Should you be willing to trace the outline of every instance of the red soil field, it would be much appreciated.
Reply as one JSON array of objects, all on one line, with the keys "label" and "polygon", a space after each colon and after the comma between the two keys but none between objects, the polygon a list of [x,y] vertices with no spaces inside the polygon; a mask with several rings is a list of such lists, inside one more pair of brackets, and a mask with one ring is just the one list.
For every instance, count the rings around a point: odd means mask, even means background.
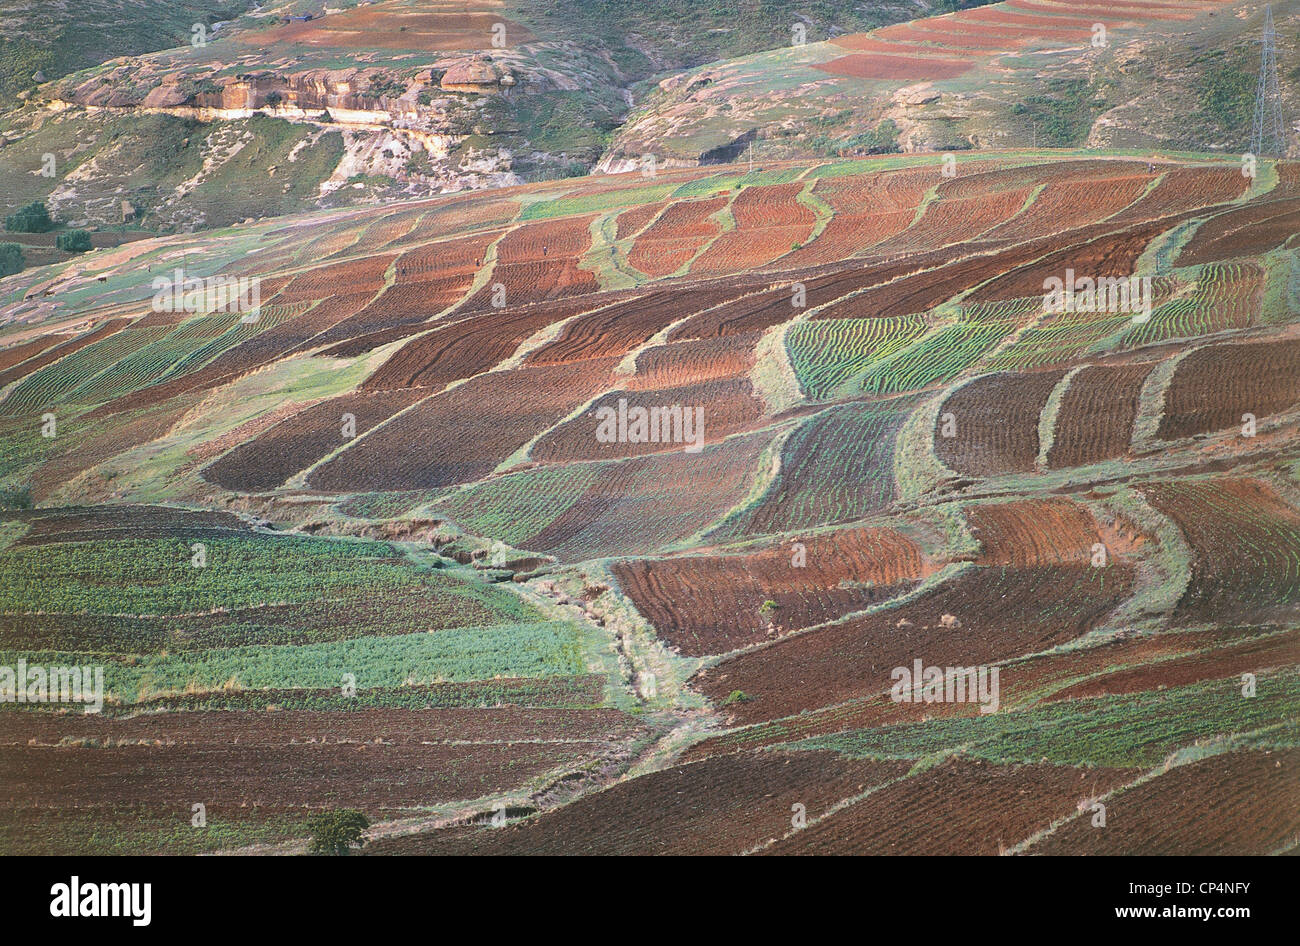
[{"label": "red soil field", "polygon": [[545,327],[609,302],[603,295],[588,298],[536,304],[519,308],[509,308],[500,313],[483,313],[445,325],[403,346],[361,386],[365,389],[374,390],[408,387],[440,387],[490,369],[512,356],[522,342]]},{"label": "red soil field", "polygon": [[[971,666],[990,664],[1056,646],[1085,634],[1123,599],[1132,583],[1132,568],[1112,561],[1106,568],[1087,565],[1020,569],[974,566],[912,601],[838,625],[798,634],[728,659],[697,674],[692,685],[718,705],[737,689],[751,698],[725,707],[734,725],[745,725],[770,720],[890,690],[892,668],[908,666],[917,658],[936,666]],[[944,627],[943,615],[955,616],[961,626]]]},{"label": "red soil field", "polygon": [[[1031,262],[1003,270],[1004,275],[997,275],[997,269],[986,267],[991,278],[968,296],[971,301],[1007,300],[1045,295],[1045,282],[1049,277],[1064,278],[1067,270],[1073,269],[1078,276],[1127,278],[1134,274],[1137,261],[1152,240],[1166,231],[1170,223],[1166,222],[1117,226],[1114,232],[1086,239],[1065,249],[1047,253]],[[1105,228],[1109,224],[1098,224],[1097,229]]]},{"label": "red soil field", "polygon": [[368,292],[372,295],[378,293],[383,286],[384,273],[397,257],[393,254],[383,254],[318,266],[296,276],[280,292],[276,301],[283,304],[324,299],[332,296],[357,292]]},{"label": "red soil field", "polygon": [[812,193],[833,208],[834,215],[814,242],[788,255],[781,263],[787,268],[823,264],[848,258],[893,236],[911,225],[925,192],[935,184],[935,173],[929,169],[910,169],[902,171],[819,179]]},{"label": "red soil field", "polygon": [[264,31],[238,33],[235,38],[240,44],[268,48],[297,44],[318,48],[455,51],[492,48],[494,24],[505,23],[508,43],[513,46],[536,41],[536,37],[519,24],[505,19],[493,4],[484,4],[480,10],[463,9],[446,12],[413,12],[401,5],[380,3],[316,16],[312,21],[283,24]]},{"label": "red soil field", "polygon": [[1148,177],[1135,175],[1078,181],[1051,181],[1024,212],[982,235],[985,240],[1011,239],[1018,240],[1051,235],[1067,228],[1087,226],[1119,212],[1143,194],[1149,182]]},{"label": "red soil field", "polygon": [[909,763],[848,760],[827,752],[763,753],[733,755],[690,765],[680,765],[619,783],[561,808],[504,828],[467,827],[381,840],[367,847],[366,853],[419,855],[465,853],[505,855],[739,854],[790,831],[793,805],[804,804],[808,819],[816,818],[836,803],[905,773]]},{"label": "red soil field", "polygon": [[1184,7],[1165,7],[1158,3],[1120,4],[1107,0],[1103,3],[1092,3],[1072,2],[1068,4],[1054,4],[1038,2],[1031,0],[1009,0],[1006,5],[1009,9],[1048,14],[1059,13],[1070,13],[1109,18],[1109,24],[1115,24],[1117,17],[1132,20],[1188,20],[1194,18],[1196,10]]},{"label": "red soil field", "polygon": [[903,82],[955,78],[967,72],[974,67],[974,62],[948,59],[859,54],[850,54],[822,64],[815,64],[812,68],[831,74],[866,79],[897,81]]},{"label": "red soil field", "polygon": [[1084,465],[1127,455],[1138,408],[1141,389],[1154,364],[1129,364],[1109,366],[1088,366],[1073,376],[1065,392],[1057,417],[1052,445],[1047,453],[1047,467],[1053,469]]},{"label": "red soil field", "polygon": [[691,274],[704,276],[715,273],[741,273],[769,264],[805,241],[813,229],[815,217],[811,209],[795,200],[806,185],[804,181],[798,180],[784,184],[745,188],[731,205],[736,228],[722,234],[692,265]]},{"label": "red soil field", "polygon": [[921,218],[897,235],[873,247],[873,253],[888,254],[901,252],[911,249],[925,250],[975,239],[981,234],[1013,217],[1023,208],[1033,189],[1027,187],[982,196],[959,199],[948,198],[941,192],[937,199],[928,204]]},{"label": "red soil field", "polygon": [[0,747],[0,784],[11,806],[22,808],[103,806],[168,802],[186,813],[195,798],[205,798],[205,804],[280,805],[369,809],[397,806],[419,807],[475,798],[519,787],[552,772],[560,773],[603,756],[610,748],[602,741],[560,741],[539,743],[338,743],[261,746],[238,744],[134,745],[108,748]]},{"label": "red soil field", "polygon": [[1151,192],[1137,201],[1125,214],[1125,219],[1134,220],[1163,217],[1227,203],[1241,196],[1249,188],[1250,181],[1235,167],[1181,167],[1165,171],[1160,181]]},{"label": "red soil field", "polygon": [[1178,267],[1228,259],[1261,255],[1283,245],[1300,231],[1300,197],[1277,200],[1258,200],[1241,207],[1218,214],[1202,224],[1184,247],[1177,260]]},{"label": "red soil field", "polygon": [[647,229],[634,242],[627,258],[629,264],[648,276],[663,277],[674,273],[684,265],[711,239],[721,231],[721,226],[708,218],[725,207],[729,199],[726,195],[699,200],[685,200],[674,203]]},{"label": "red soil field", "polygon": [[831,44],[862,53],[883,53],[887,55],[900,56],[905,54],[929,57],[952,57],[956,59],[965,59],[968,54],[962,51],[949,50],[918,44],[877,39],[872,34],[862,33],[835,37],[828,40]]},{"label": "red soil field", "polygon": [[459,311],[493,311],[493,285],[505,285],[505,306],[509,307],[594,292],[600,288],[594,273],[579,267],[582,257],[591,246],[590,224],[594,215],[578,217],[522,224],[512,229],[496,245],[496,260],[487,283],[464,304]]},{"label": "red soil field", "polygon": [[622,240],[632,236],[642,229],[659,213],[672,202],[665,200],[640,205],[621,212],[616,219],[615,223],[616,229],[615,236],[616,240]]},{"label": "red soil field", "polygon": [[[604,407],[618,412],[620,400],[626,400],[628,409],[680,409],[684,422],[690,423],[693,443],[714,443],[755,426],[763,418],[763,403],[756,397],[748,377],[740,376],[657,390],[626,391],[622,389],[606,393],[590,405],[581,415],[558,426],[541,437],[530,452],[530,459],[550,463],[614,459],[656,453],[683,452],[683,442],[601,442],[596,438],[600,423],[596,413]],[[670,420],[668,432],[656,427],[656,435],[685,436],[683,421],[673,426]],[[692,411],[689,421],[685,419],[686,411]],[[702,422],[702,428],[696,426],[697,419]]]},{"label": "red soil field", "polygon": [[317,354],[322,357],[345,358],[353,358],[368,353],[391,343],[428,331],[429,326],[422,322],[409,325],[402,325],[363,334],[320,350]]},{"label": "red soil field", "polygon": [[749,488],[762,451],[772,436],[767,432],[733,438],[694,454],[678,453],[650,455],[602,465],[600,478],[565,511],[538,534],[519,543],[521,547],[554,555],[563,563],[598,557],[653,554],[701,532],[740,502]]},{"label": "red soil field", "polygon": [[918,775],[886,786],[857,802],[767,848],[764,853],[778,855],[801,854],[832,855],[851,854],[956,856],[998,854],[1077,810],[1088,801],[1132,780],[1138,773],[1132,770],[1090,769],[1050,765],[996,765],[986,761],[955,758]]},{"label": "red soil field", "polygon": [[1042,500],[1022,500],[1011,502],[977,504],[964,507],[964,512],[973,532],[980,541],[983,551],[976,561],[982,565],[1008,565],[1020,568],[1090,563],[1093,544],[1101,541],[1096,522],[1086,508],[1069,499],[1053,498]]},{"label": "red soil field", "polygon": [[1218,620],[1235,624],[1294,624],[1300,589],[1300,566],[1295,557],[1300,543],[1300,512],[1284,500],[1269,484],[1252,478],[1222,477],[1216,479],[1145,485],[1141,489],[1152,506],[1175,522],[1192,549],[1191,579],[1176,608],[1174,619],[1179,625]]},{"label": "red soil field", "polygon": [[758,331],[744,334],[681,341],[649,348],[638,354],[635,363],[636,373],[625,382],[628,390],[648,390],[703,382],[748,373],[755,363],[754,348],[761,335]]},{"label": "red soil field", "polygon": [[[1038,432],[1039,416],[1052,390],[1066,372],[1059,370],[1037,373],[1000,373],[981,377],[963,386],[951,395],[940,410],[940,427],[934,431],[934,453],[949,468],[959,473],[976,476],[994,476],[1005,473],[1033,471],[1040,446]],[[941,436],[944,414],[952,414],[955,420],[955,437]]]},{"label": "red soil field", "polygon": [[234,448],[203,470],[202,475],[208,481],[233,491],[252,492],[272,489],[349,442],[343,435],[343,414],[352,414],[355,419],[356,436],[362,435],[379,423],[427,395],[427,391],[417,389],[375,393],[359,393],[342,395],[304,409],[263,434]]},{"label": "red soil field", "polygon": [[1292,666],[1300,663],[1300,646],[1293,632],[1280,632],[1247,639],[1235,645],[1228,645],[1139,667],[1123,668],[1064,688],[1051,695],[1050,700],[1085,699],[1103,695],[1147,692],[1155,689],[1184,686],[1211,680],[1229,679],[1239,687],[1242,673],[1258,673],[1268,669]]},{"label": "red soil field", "polygon": [[388,746],[460,741],[487,741],[514,743],[567,739],[616,743],[645,729],[634,718],[614,709],[546,709],[503,706],[497,707],[416,709],[394,708],[367,708],[344,712],[281,709],[273,713],[206,711],[175,713],[145,713],[126,718],[108,718],[97,715],[23,714],[21,721],[12,713],[0,718],[0,745],[55,747],[63,740],[93,740],[129,743],[158,741],[173,746],[203,746],[238,744],[242,746],[275,747],[296,744],[373,744],[377,738]]},{"label": "red soil field", "polygon": [[1180,765],[1143,784],[1122,791],[1107,802],[1108,819],[1105,830],[1094,829],[1088,816],[1076,817],[1030,847],[1027,853],[1050,855],[1268,855],[1289,847],[1300,828],[1300,749],[1240,750]]},{"label": "red soil field", "polygon": [[[703,311],[691,317],[670,332],[669,341],[675,343],[685,340],[716,339],[753,336],[774,325],[787,321],[799,312],[793,305],[794,291],[792,282],[728,301]],[[736,288],[737,293],[745,290]]]},{"label": "red soil field", "polygon": [[554,340],[540,347],[527,358],[526,364],[558,364],[596,357],[623,356],[644,344],[656,334],[678,320],[731,299],[743,291],[723,286],[709,287],[684,286],[657,290],[580,317],[568,323]]},{"label": "red soil field", "polygon": [[564,417],[609,384],[616,359],[602,359],[572,365],[537,367],[480,375],[451,390],[432,397],[370,436],[360,440],[314,472],[309,481],[313,488],[342,492],[432,488],[469,482],[485,476],[535,436]]},{"label": "red soil field", "polygon": [[1020,39],[997,36],[984,36],[945,28],[940,25],[943,21],[921,20],[913,24],[907,23],[894,25],[876,31],[876,35],[882,38],[921,43],[935,43],[951,49],[971,50],[975,55],[1014,50],[1028,39],[1024,36]]},{"label": "red soil field", "polygon": [[[718,654],[760,642],[868,607],[911,588],[929,571],[916,544],[891,529],[858,528],[805,538],[803,565],[793,565],[793,542],[746,554],[689,556],[615,563],[611,568],[623,591],[669,645],[688,657]],[[768,599],[779,605],[768,617],[759,610]]]},{"label": "red soil field", "polygon": [[1241,426],[1244,413],[1254,414],[1260,424],[1269,416],[1289,409],[1300,401],[1300,340],[1289,340],[1207,346],[1192,352],[1179,365],[1165,393],[1164,410],[1158,431],[1158,437],[1168,440]]},{"label": "red soil field", "polygon": [[[1239,631],[1205,631],[1193,633],[1162,632],[1148,637],[1113,639],[1098,645],[1004,663],[1000,673],[1001,705],[1008,708],[1027,700],[1050,702],[1067,696],[1086,697],[1152,690],[1168,680],[1170,685],[1220,678],[1231,660],[1252,659],[1256,668],[1276,665],[1276,646],[1265,654],[1265,637],[1258,644],[1247,640],[1234,649],[1232,641],[1244,639]],[[751,749],[819,735],[923,721],[925,717],[971,717],[979,715],[978,703],[895,703],[886,692],[782,718],[772,723],[739,729],[697,742],[681,757],[685,762],[742,749]],[[1050,688],[1074,681],[1083,681],[1052,693]],[[1207,648],[1208,658],[1195,653]],[[1220,661],[1218,653],[1230,655]]]},{"label": "red soil field", "polygon": [[515,219],[521,206],[514,200],[472,192],[464,195],[453,195],[436,198],[428,204],[429,208],[410,232],[401,238],[400,244],[414,246],[433,240],[445,240],[450,236],[485,228],[497,230]]}]

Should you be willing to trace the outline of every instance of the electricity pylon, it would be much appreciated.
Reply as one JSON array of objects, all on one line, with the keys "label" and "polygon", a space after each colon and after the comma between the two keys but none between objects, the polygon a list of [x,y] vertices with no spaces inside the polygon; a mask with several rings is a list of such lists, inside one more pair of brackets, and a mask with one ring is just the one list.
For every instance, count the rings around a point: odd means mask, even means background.
[{"label": "electricity pylon", "polygon": [[1256,102],[1252,127],[1251,154],[1285,157],[1287,145],[1282,116],[1281,97],[1277,78],[1275,28],[1270,4],[1266,9],[1261,66],[1258,81]]}]

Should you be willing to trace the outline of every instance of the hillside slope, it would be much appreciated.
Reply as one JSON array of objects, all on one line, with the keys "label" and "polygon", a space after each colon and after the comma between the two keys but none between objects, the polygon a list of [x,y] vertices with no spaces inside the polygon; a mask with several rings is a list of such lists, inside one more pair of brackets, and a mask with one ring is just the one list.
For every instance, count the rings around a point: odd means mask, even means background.
[{"label": "hillside slope", "polygon": [[[80,823],[107,825],[97,843],[120,851],[265,845],[299,851],[302,810],[344,804],[372,817],[376,852],[1123,852],[1273,853],[1295,848],[1300,822],[1295,786],[1300,610],[1300,333],[1300,164],[1264,161],[1254,179],[1214,155],[1008,152],[732,165],[548,182],[373,208],[334,210],[109,248],[0,281],[0,487],[8,504],[0,566],[17,591],[0,608],[6,654],[109,665],[108,719],[18,709],[0,717],[6,809],[43,829],[0,837],[8,849],[65,850]],[[913,663],[1000,672],[1001,688],[974,701],[897,700],[890,690]],[[187,797],[212,798],[222,832],[167,840]],[[166,294],[178,268],[183,279],[226,278],[246,305],[186,285]],[[1103,798],[1117,827],[1102,836],[1085,828]],[[89,776],[53,791],[70,758]],[[1068,305],[1047,297],[1054,279],[1072,281]],[[220,773],[260,772],[252,785]]]}]

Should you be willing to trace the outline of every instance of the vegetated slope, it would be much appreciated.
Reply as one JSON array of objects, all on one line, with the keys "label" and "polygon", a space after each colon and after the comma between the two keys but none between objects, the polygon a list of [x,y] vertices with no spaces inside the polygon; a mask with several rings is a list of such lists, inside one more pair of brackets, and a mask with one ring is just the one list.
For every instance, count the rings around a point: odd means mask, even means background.
[{"label": "vegetated slope", "polygon": [[[65,850],[86,823],[105,825],[96,849],[154,851],[300,843],[305,812],[346,805],[384,822],[375,851],[988,852],[1095,846],[1072,827],[1098,798],[1129,799],[1135,827],[1103,850],[1155,845],[1140,827],[1162,803],[1159,782],[1214,755],[1213,777],[1228,786],[1294,749],[1300,589],[1295,553],[1300,505],[1293,252],[1280,228],[1235,244],[1240,215],[1267,220],[1294,200],[1294,165],[1266,161],[1251,180],[1234,160],[965,154],[951,176],[925,157],[729,166],[544,183],[127,243],[0,281],[0,647],[7,663],[104,664],[107,718],[91,722],[38,705],[4,711],[10,822],[39,825],[36,835],[0,834],[5,850]],[[256,312],[154,306],[156,276],[185,273],[261,280]],[[1050,312],[1045,279],[1151,276],[1150,309],[1118,297]],[[1249,850],[1280,851],[1295,840],[1286,794],[1273,789],[1253,808]],[[180,802],[208,784],[220,833],[176,840]],[[1169,850],[1238,849],[1181,827]],[[814,227],[783,252],[763,232],[807,225]],[[1136,179],[1100,211],[1072,205]]]},{"label": "vegetated slope", "polygon": [[[813,154],[829,156],[889,152],[948,152],[972,148],[1094,146],[1116,148],[1247,151],[1263,20],[1261,5],[1229,0],[1192,0],[1154,4],[1105,4],[1066,0],[1039,3],[1010,0],[916,19],[864,32],[741,57],[667,77],[617,131],[600,167],[626,168],[646,153],[674,162],[701,163],[750,151],[761,161]],[[1300,12],[1274,5],[1281,36]],[[1296,90],[1282,90],[1294,111]]]},{"label": "vegetated slope", "polygon": [[[516,0],[380,0],[374,3],[343,0],[324,9],[299,0],[254,5],[231,0],[217,7],[99,2],[58,7],[52,28],[15,3],[0,24],[0,85],[13,96],[21,89],[29,104],[0,119],[0,132],[27,174],[0,183],[0,208],[5,213],[45,195],[59,206],[62,219],[117,225],[124,195],[136,209],[136,222],[158,232],[221,226],[250,217],[569,176],[593,166],[632,103],[632,87],[655,74],[787,44],[796,25],[815,40],[912,17],[915,5],[898,0],[865,8],[842,0],[752,4],[731,0],[683,14],[680,1],[633,9],[585,0],[538,4]],[[257,198],[228,180],[237,174],[256,180]],[[56,157],[53,177],[34,177],[46,153]]]}]

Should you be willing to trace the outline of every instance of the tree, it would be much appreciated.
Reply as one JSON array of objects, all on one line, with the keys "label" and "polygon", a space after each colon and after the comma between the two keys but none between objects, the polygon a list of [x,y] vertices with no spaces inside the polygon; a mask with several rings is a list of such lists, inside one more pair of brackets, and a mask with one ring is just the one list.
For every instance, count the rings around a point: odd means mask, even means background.
[{"label": "tree", "polygon": [[362,847],[365,842],[361,834],[370,825],[363,813],[353,810],[340,810],[323,813],[314,817],[309,823],[311,834],[310,852],[314,854],[345,856],[349,854],[352,847]]},{"label": "tree", "polygon": [[21,245],[14,243],[1,243],[0,248],[0,277],[14,274],[20,272],[24,267],[25,262]]},{"label": "tree", "polygon": [[5,229],[14,232],[26,232],[30,233],[47,232],[53,229],[54,225],[43,202],[35,201],[23,207],[18,211],[5,218]]},{"label": "tree", "polygon": [[85,252],[92,249],[91,235],[88,230],[78,229],[58,234],[56,238],[56,248],[71,252]]}]

